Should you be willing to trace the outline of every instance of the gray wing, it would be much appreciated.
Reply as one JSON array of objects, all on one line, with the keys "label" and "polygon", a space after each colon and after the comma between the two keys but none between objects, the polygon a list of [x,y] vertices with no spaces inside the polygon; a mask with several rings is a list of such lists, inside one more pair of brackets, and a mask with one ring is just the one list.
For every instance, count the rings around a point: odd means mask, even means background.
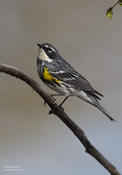
[{"label": "gray wing", "polygon": [[90,96],[91,95],[97,98],[97,99],[101,99],[96,95],[99,95],[103,97],[103,95],[93,88],[92,87],[91,85],[85,78],[66,62],[64,60],[59,63],[61,64],[55,62],[54,65],[48,67],[50,73],[54,78],[59,79],[59,80],[71,85],[71,86],[77,90],[82,90],[86,92],[87,94],[88,92]]}]

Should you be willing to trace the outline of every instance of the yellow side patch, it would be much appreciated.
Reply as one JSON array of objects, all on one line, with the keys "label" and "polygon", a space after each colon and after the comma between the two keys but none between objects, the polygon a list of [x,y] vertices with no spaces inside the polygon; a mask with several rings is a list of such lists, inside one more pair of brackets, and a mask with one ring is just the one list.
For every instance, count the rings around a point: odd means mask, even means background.
[{"label": "yellow side patch", "polygon": [[55,82],[60,84],[60,81],[51,76],[49,72],[48,73],[48,68],[45,68],[44,71],[43,75],[45,80],[52,82]]}]

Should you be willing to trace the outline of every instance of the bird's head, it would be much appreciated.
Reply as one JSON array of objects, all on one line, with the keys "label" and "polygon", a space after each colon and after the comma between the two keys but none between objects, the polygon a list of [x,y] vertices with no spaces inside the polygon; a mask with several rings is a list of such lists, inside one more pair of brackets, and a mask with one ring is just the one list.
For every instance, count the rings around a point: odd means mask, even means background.
[{"label": "bird's head", "polygon": [[37,44],[39,48],[39,52],[38,57],[41,59],[50,63],[54,60],[58,58],[60,56],[58,50],[52,45],[48,43],[38,44],[40,43]]}]

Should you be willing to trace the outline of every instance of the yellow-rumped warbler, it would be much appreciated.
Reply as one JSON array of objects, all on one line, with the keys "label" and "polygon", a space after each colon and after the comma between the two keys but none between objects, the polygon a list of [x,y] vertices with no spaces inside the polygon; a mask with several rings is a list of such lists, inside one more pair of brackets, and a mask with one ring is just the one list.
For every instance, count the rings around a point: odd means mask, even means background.
[{"label": "yellow-rumped warbler", "polygon": [[88,81],[79,73],[67,62],[61,57],[57,49],[52,45],[48,43],[44,43],[42,44],[37,44],[39,47],[39,53],[37,59],[37,67],[39,76],[44,83],[49,87],[55,91],[59,93],[57,94],[53,94],[54,96],[59,95],[59,96],[62,95],[66,96],[66,97],[61,104],[62,105],[66,99],[70,96],[76,96],[85,101],[91,104],[96,107],[104,113],[110,120],[114,120],[108,112],[102,107],[98,101],[100,98],[99,96],[103,97],[103,95],[94,89]]}]

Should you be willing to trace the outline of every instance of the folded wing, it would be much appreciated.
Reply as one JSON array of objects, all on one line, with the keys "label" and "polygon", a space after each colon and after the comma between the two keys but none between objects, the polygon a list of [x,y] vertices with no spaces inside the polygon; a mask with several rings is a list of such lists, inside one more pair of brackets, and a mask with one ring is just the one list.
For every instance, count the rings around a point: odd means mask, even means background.
[{"label": "folded wing", "polygon": [[81,90],[98,99],[99,99],[101,98],[99,96],[103,97],[103,95],[93,88],[92,87],[90,83],[80,74],[72,67],[66,62],[64,62],[59,63],[54,65],[56,66],[51,66],[48,68],[51,75],[55,78],[66,83],[71,85],[74,89],[79,90]]}]

